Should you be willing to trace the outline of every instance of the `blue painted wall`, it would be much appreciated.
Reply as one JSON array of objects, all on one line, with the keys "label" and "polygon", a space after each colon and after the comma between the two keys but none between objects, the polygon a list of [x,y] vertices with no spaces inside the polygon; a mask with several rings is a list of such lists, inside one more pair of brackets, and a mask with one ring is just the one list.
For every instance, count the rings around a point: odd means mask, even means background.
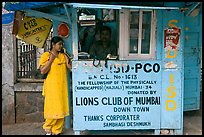
[{"label": "blue painted wall", "polygon": [[[70,27],[70,36],[66,38],[63,38],[64,42],[64,47],[65,47],[67,52],[71,55],[72,55],[72,35],[71,30],[72,32],[72,26],[68,26]],[[71,84],[70,80],[71,82],[71,73],[69,69],[68,72],[68,78],[67,76],[68,82],[68,97],[69,105],[70,113],[72,108],[71,105],[71,87],[70,82]],[[61,22],[62,24],[62,22],[54,20],[52,21],[53,23],[53,36],[58,36],[58,27]],[[66,128],[70,128],[71,126],[71,116],[72,118],[71,113],[70,116],[68,116],[65,118],[66,122],[65,121],[66,125],[65,123]]]},{"label": "blue painted wall", "polygon": [[185,40],[184,57],[184,111],[195,110],[199,110],[200,108],[200,83],[200,73],[202,54],[202,13],[203,12],[199,11],[199,14],[197,14],[186,16],[184,18],[185,26],[184,24],[185,35],[184,42]]},{"label": "blue painted wall", "polygon": [[[184,45],[183,40],[184,36],[183,29],[183,24],[184,14],[177,10],[172,10],[170,11],[166,10],[162,12],[162,14],[163,24],[161,24],[164,32],[165,29],[175,27],[180,29],[181,30],[180,37],[180,42],[179,47],[178,47],[174,50],[170,50],[170,51],[163,48],[162,51],[162,85],[161,84],[162,90],[162,96],[161,117],[161,128],[174,129],[178,129],[182,130],[179,132],[182,132],[183,122],[183,78],[184,80],[183,71],[184,71],[183,66],[184,61],[183,58],[183,49]],[[168,67],[164,66],[169,63],[173,63],[176,67]],[[164,33],[163,31],[162,40],[163,42],[162,47],[164,47]]]}]

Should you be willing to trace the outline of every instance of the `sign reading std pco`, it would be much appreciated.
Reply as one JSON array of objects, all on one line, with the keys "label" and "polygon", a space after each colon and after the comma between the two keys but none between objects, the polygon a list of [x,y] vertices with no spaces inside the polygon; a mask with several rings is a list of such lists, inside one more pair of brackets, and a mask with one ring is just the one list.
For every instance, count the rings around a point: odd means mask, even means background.
[{"label": "sign reading std pco", "polygon": [[52,22],[49,20],[42,18],[38,18],[26,17],[25,15],[24,19],[21,24],[17,35],[16,37],[20,39],[21,39],[26,42],[34,45],[40,48],[42,48],[48,36],[52,26]]}]

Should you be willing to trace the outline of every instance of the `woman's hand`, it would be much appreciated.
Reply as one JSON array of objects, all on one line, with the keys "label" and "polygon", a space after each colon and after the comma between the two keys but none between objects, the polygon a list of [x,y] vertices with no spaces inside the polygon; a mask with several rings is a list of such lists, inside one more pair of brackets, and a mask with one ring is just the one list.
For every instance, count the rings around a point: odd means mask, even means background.
[{"label": "woman's hand", "polygon": [[64,52],[65,54],[66,52],[66,48],[62,48]]},{"label": "woman's hand", "polygon": [[67,55],[64,54],[64,56],[66,60],[66,63],[67,69],[68,67],[71,71],[72,67],[72,63],[71,59],[68,58]]},{"label": "woman's hand", "polygon": [[52,63],[54,60],[57,56],[52,52],[50,52],[50,56],[49,59]]}]

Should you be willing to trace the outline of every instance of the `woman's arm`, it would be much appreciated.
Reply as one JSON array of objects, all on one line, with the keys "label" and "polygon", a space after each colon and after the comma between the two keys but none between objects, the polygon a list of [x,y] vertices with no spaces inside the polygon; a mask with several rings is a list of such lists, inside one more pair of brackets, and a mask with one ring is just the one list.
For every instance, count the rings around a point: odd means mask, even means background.
[{"label": "woman's arm", "polygon": [[67,68],[69,68],[71,71],[72,67],[72,63],[71,59],[69,59],[64,53],[64,56],[66,60],[66,64]]},{"label": "woman's arm", "polygon": [[47,64],[43,66],[40,66],[40,70],[42,74],[45,74],[50,70],[52,62],[53,62],[56,56],[53,54],[51,53],[53,52],[50,52],[50,56]]},{"label": "woman's arm", "polygon": [[68,56],[65,48],[63,48],[64,52],[65,53],[63,53],[66,60],[66,63],[67,69],[68,67],[71,71],[72,67],[72,62],[70,58],[68,58],[69,54]]}]

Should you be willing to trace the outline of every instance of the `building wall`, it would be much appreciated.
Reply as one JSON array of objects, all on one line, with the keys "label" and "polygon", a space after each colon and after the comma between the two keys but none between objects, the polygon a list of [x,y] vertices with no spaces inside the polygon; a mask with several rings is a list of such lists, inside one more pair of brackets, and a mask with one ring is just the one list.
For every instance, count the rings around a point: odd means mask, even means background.
[{"label": "building wall", "polygon": [[42,95],[42,89],[43,83],[18,83],[14,85],[15,101],[15,109],[16,123],[29,122],[43,122],[44,120],[43,115],[44,99]]},{"label": "building wall", "polygon": [[15,79],[16,69],[16,56],[15,39],[12,34],[12,30],[13,24],[8,24],[10,25],[3,25],[2,28],[2,82],[2,124],[20,123],[25,122],[41,122],[44,120],[43,117],[43,105],[44,101],[42,95],[41,96],[42,91],[42,87],[43,83],[16,83]]},{"label": "building wall", "polygon": [[13,26],[11,23],[10,25],[2,26],[2,34],[5,34],[3,35],[2,36],[2,122],[5,123],[14,123],[15,116],[14,115],[14,70],[13,68],[14,64],[13,51],[13,45],[12,26]]}]

